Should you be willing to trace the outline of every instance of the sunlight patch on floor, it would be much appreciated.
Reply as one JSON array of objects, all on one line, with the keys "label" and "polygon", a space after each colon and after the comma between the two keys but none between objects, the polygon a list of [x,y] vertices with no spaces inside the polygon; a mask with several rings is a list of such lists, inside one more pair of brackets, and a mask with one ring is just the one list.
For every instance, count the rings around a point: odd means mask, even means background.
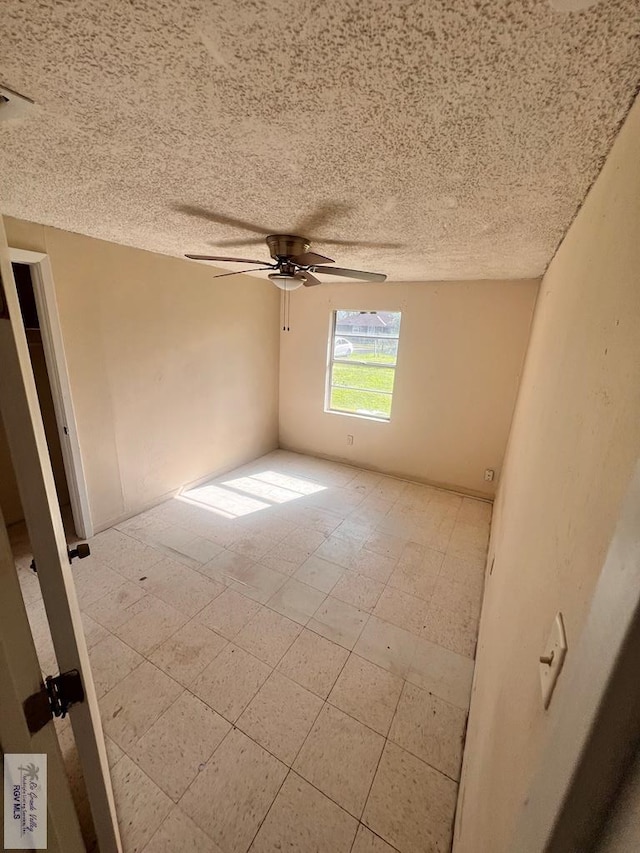
[{"label": "sunlight patch on floor", "polygon": [[306,479],[268,470],[254,475],[235,478],[213,484],[206,484],[186,490],[178,496],[179,500],[204,508],[225,518],[231,519],[244,516],[326,490],[326,487]]}]

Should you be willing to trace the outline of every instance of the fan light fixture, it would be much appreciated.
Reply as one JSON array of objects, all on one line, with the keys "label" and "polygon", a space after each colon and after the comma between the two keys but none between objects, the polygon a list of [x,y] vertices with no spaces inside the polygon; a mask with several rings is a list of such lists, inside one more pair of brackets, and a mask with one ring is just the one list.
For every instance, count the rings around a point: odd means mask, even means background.
[{"label": "fan light fixture", "polygon": [[286,291],[291,291],[297,289],[306,283],[306,278],[299,273],[296,275],[280,273],[269,273],[268,277],[279,289]]}]

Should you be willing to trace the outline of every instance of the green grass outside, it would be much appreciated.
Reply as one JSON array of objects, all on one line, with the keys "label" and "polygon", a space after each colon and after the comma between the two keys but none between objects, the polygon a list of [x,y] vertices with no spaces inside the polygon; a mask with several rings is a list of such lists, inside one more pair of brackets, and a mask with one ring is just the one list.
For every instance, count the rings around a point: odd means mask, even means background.
[{"label": "green grass outside", "polygon": [[374,392],[358,391],[341,388],[331,388],[330,409],[359,413],[358,412],[389,418],[390,414],[392,397]]},{"label": "green grass outside", "polygon": [[[334,363],[330,404],[330,408],[356,412],[360,411],[373,413],[386,417],[390,417],[391,399],[390,394],[378,393],[382,391],[392,392],[395,372],[393,368],[371,368],[364,365],[343,363]],[[375,360],[392,363],[396,360],[393,356],[376,356]],[[374,360],[374,355],[365,356],[353,354],[359,360]]]}]

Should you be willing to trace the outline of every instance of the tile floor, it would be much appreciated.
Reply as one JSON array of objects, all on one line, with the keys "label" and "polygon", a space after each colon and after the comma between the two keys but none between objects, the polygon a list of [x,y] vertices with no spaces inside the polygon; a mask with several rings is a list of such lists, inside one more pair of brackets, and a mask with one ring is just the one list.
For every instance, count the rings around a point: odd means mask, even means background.
[{"label": "tile floor", "polygon": [[[491,510],[487,503],[314,458],[278,451],[102,532],[91,540],[92,556],[73,567],[102,712],[125,851],[151,853],[263,853],[283,850],[325,853],[442,853],[449,851],[471,684]],[[24,536],[13,532],[17,564],[43,670],[50,674],[56,666],[36,577],[28,568],[29,556]],[[59,727],[62,748],[73,765],[73,743],[69,725]]]}]

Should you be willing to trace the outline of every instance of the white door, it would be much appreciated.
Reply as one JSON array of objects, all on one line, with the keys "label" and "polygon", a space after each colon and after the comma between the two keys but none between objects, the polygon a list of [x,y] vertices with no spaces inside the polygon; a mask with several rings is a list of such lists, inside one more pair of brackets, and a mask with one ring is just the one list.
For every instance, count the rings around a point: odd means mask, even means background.
[{"label": "white door", "polygon": [[[3,224],[0,218],[0,410],[13,463],[45,608],[60,672],[79,671],[85,700],[73,706],[69,714],[88,793],[100,853],[121,853],[121,846],[97,698],[93,681],[54,483],[20,311]],[[3,741],[4,752],[12,751]],[[3,599],[2,608],[11,606]],[[7,620],[2,619],[4,634]],[[52,723],[44,727],[53,731]]]}]

